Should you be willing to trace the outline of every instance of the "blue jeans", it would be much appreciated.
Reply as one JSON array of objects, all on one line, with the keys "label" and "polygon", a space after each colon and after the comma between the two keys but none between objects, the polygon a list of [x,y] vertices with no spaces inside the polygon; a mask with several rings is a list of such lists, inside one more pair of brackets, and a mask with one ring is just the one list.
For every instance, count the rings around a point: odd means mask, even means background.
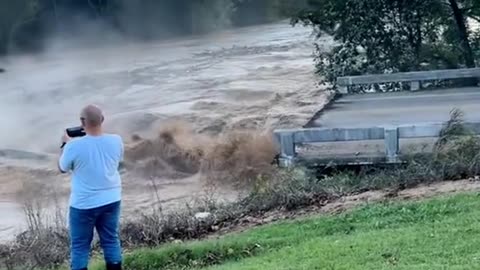
[{"label": "blue jeans", "polygon": [[88,265],[90,252],[94,233],[94,229],[96,229],[100,239],[100,243],[103,250],[105,260],[107,264],[114,264],[121,263],[122,259],[122,253],[119,236],[120,210],[121,203],[117,202],[96,208],[83,210],[70,207],[69,217],[71,248],[71,270],[86,269]]}]

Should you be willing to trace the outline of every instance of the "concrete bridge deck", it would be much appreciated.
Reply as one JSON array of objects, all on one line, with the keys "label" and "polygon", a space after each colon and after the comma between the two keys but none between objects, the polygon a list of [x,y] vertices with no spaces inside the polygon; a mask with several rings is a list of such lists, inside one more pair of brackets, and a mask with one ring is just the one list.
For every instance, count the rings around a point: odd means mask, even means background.
[{"label": "concrete bridge deck", "polygon": [[[468,122],[480,122],[480,86],[471,88],[463,88],[438,90],[429,90],[414,92],[382,93],[355,95],[346,95],[334,101],[321,113],[313,119],[308,127],[337,128],[367,128],[379,126],[419,124],[428,123],[440,123],[449,120],[451,110],[456,108],[464,111],[464,120]],[[383,141],[352,141],[350,142],[311,143],[296,146],[299,159],[311,163],[326,164],[333,160],[340,164],[351,163],[355,164],[364,163],[379,163],[385,158],[385,146]],[[406,139],[400,140],[400,152],[407,153],[430,151],[435,138],[420,138],[418,139]]]},{"label": "concrete bridge deck", "polygon": [[316,118],[311,121],[310,127],[339,128],[349,128],[394,125],[401,125],[417,123],[443,122],[448,120],[452,109],[457,108],[464,112],[464,120],[468,122],[480,122],[480,87],[474,87],[472,88],[463,88],[439,90],[430,90],[414,92],[405,92],[353,95],[348,95],[340,98],[335,101]]}]

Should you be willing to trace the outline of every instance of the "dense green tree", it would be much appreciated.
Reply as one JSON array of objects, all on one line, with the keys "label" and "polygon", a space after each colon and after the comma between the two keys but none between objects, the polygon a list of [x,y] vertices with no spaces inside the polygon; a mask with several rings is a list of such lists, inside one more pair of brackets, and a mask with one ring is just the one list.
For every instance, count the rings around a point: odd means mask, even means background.
[{"label": "dense green tree", "polygon": [[478,1],[440,0],[308,0],[308,7],[292,19],[293,24],[301,23],[312,26],[317,32],[319,36],[325,33],[333,36],[337,44],[332,51],[325,51],[319,47],[317,51],[317,62],[318,72],[326,76],[327,81],[334,82],[336,77],[346,75],[356,75],[368,73],[378,73],[443,68],[455,68],[463,66],[471,67],[475,66],[475,58],[472,34],[467,25],[467,18],[474,18],[478,10]]}]

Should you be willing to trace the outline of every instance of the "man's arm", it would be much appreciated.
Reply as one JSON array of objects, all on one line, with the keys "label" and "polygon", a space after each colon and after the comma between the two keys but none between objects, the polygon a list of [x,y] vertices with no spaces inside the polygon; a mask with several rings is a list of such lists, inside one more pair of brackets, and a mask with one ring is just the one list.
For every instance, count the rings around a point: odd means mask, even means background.
[{"label": "man's arm", "polygon": [[120,150],[119,165],[118,169],[120,170],[124,168],[124,145],[123,140],[119,135],[120,146]]},{"label": "man's arm", "polygon": [[[62,148],[59,159],[58,160],[57,165],[60,172],[60,173],[64,174],[68,172],[69,171],[65,168],[68,168],[68,162],[65,161],[64,148],[63,146]],[[65,166],[67,167],[62,167]]]},{"label": "man's arm", "polygon": [[73,155],[72,144],[67,142],[65,142],[65,144],[61,149],[61,153],[58,162],[58,168],[61,173],[67,173],[71,170],[73,169],[73,163],[74,157]]}]

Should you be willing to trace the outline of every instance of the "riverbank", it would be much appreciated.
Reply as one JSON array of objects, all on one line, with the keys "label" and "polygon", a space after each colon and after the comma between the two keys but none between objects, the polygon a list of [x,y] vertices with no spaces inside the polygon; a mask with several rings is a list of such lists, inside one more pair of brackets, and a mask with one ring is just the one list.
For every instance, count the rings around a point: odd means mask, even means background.
[{"label": "riverbank", "polygon": [[[238,234],[229,235],[220,239],[180,244],[173,244],[156,249],[136,250],[125,256],[125,269],[145,270],[156,269],[202,269],[221,270],[272,269],[322,269],[326,268],[365,269],[380,269],[392,267],[399,269],[411,269],[419,267],[423,269],[453,268],[474,269],[477,265],[478,251],[474,247],[480,245],[480,240],[475,236],[479,231],[476,225],[480,216],[480,203],[476,192],[451,196],[442,196],[434,199],[417,202],[372,204],[343,214],[290,221],[269,225]],[[104,269],[95,263],[93,269]]]},{"label": "riverbank", "polygon": [[[425,201],[394,203],[390,202],[370,204],[342,214],[308,218],[269,225],[238,234],[229,235],[220,239],[189,243],[173,244],[157,249],[136,250],[126,255],[125,262],[125,269],[145,270],[156,269],[233,269],[237,270],[256,269],[311,269],[315,268],[376,269],[394,267],[398,269],[411,269],[419,267],[423,269],[453,268],[476,269],[478,252],[476,247],[480,247],[479,237],[472,237],[479,232],[476,225],[480,216],[480,204],[477,193],[469,193],[452,196],[443,196]],[[95,263],[94,269],[103,269]]]},{"label": "riverbank", "polygon": [[[366,193],[345,198],[326,207],[306,211],[299,215],[278,215],[263,223],[259,222],[227,234],[214,234],[207,239],[190,242],[175,241],[157,248],[127,251],[125,257],[125,269],[145,270],[162,269],[226,269],[230,270],[245,269],[281,269],[286,266],[292,269],[310,269],[316,267],[336,267],[352,269],[379,269],[383,267],[395,267],[401,269],[411,269],[420,266],[424,269],[436,269],[440,267],[455,267],[474,269],[476,250],[469,247],[480,245],[474,236],[476,222],[480,217],[478,194],[480,190],[480,182],[470,181],[440,183],[406,190],[393,199],[387,192]],[[103,266],[100,254],[94,256],[91,268],[101,270]]]}]

